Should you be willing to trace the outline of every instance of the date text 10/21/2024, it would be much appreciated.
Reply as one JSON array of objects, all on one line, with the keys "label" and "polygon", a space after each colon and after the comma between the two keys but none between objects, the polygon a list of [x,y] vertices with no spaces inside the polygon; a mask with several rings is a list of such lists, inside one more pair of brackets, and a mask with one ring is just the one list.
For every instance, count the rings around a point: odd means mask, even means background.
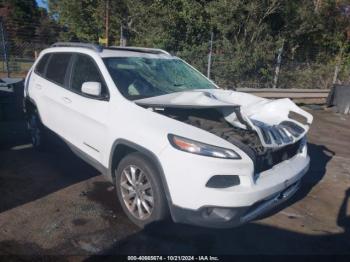
[{"label": "date text 10/21/2024", "polygon": [[202,255],[204,256],[128,256],[127,259],[129,261],[219,261],[220,259],[216,256],[208,256]]}]

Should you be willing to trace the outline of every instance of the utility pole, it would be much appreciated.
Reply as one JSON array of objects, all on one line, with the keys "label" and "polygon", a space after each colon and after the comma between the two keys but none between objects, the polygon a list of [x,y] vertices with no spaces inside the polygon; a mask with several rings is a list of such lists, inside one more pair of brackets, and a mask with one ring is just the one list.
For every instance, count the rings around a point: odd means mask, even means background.
[{"label": "utility pole", "polygon": [[120,45],[121,47],[125,47],[126,45],[126,39],[124,37],[123,27],[123,23],[121,23],[120,30]]},{"label": "utility pole", "polygon": [[332,84],[335,85],[337,83],[338,79],[338,75],[340,71],[340,65],[338,64],[336,64],[334,72]]},{"label": "utility pole", "polygon": [[273,82],[273,88],[277,88],[278,84],[278,82],[280,70],[282,59],[282,55],[284,47],[285,40],[283,40],[281,48],[280,47],[278,51],[277,62],[276,68],[275,70],[275,74]]},{"label": "utility pole", "polygon": [[9,66],[7,52],[6,44],[5,39],[5,35],[4,31],[3,22],[1,18],[0,19],[0,27],[2,43],[3,55],[6,66],[7,75],[8,79],[10,76]]},{"label": "utility pole", "polygon": [[340,51],[336,58],[336,62],[335,69],[334,71],[332,84],[335,85],[338,81],[338,77],[341,67],[343,54],[344,52],[344,47],[341,47]]},{"label": "utility pole", "polygon": [[[120,32],[120,46],[123,47],[127,46],[127,35],[123,34],[125,33],[124,30],[125,28],[126,30],[126,34],[127,34],[128,30],[128,26],[124,26],[125,22],[127,25],[127,18],[123,18],[121,21]],[[126,22],[123,21],[125,20]]]},{"label": "utility pole", "polygon": [[211,32],[210,47],[208,57],[208,63],[207,72],[207,76],[210,80],[211,67],[212,55],[213,37],[213,32]]},{"label": "utility pole", "polygon": [[106,45],[108,48],[109,44],[109,24],[110,8],[110,0],[106,0],[106,9],[105,26],[105,31]]}]

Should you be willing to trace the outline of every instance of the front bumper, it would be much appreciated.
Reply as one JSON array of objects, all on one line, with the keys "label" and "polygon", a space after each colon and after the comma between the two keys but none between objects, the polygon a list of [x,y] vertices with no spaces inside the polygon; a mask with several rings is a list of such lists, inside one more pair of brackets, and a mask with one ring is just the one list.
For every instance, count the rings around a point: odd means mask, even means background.
[{"label": "front bumper", "polygon": [[250,206],[234,207],[206,206],[202,207],[197,210],[193,210],[174,206],[171,209],[172,217],[175,222],[215,228],[223,228],[234,227],[249,222],[273,209],[293,196],[298,190],[300,186],[301,177],[308,171],[309,163],[303,170],[295,175],[298,179],[284,189],[269,196],[257,202]]}]

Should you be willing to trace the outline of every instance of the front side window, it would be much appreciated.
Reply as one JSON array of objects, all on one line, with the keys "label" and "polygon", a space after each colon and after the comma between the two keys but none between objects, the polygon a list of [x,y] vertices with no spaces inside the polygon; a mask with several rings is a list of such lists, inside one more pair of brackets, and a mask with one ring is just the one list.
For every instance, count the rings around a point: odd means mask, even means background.
[{"label": "front side window", "polygon": [[71,54],[67,53],[56,53],[52,54],[49,60],[46,71],[46,77],[47,79],[56,83],[63,86],[64,84],[66,74],[70,60],[72,56]]},{"label": "front side window", "polygon": [[149,97],[176,92],[200,89],[214,89],[215,85],[195,70],[181,60],[176,58],[169,59],[134,57],[110,57],[104,59],[104,61],[110,74],[121,93],[127,98],[132,100],[136,99]]},{"label": "front side window", "polygon": [[101,83],[102,89],[102,96],[105,96],[107,93],[107,89],[105,85],[102,77],[97,66],[93,60],[93,59],[86,55],[77,54],[75,59],[73,65],[71,76],[71,84],[70,88],[76,92],[81,93],[81,88],[83,83],[86,82],[97,82]]}]

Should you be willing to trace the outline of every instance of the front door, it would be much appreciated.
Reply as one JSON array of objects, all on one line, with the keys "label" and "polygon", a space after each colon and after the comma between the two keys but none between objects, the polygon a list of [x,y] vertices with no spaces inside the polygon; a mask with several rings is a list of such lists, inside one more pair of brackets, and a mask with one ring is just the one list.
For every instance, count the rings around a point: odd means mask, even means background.
[{"label": "front door", "polygon": [[[101,163],[103,149],[106,144],[106,140],[108,133],[107,124],[109,107],[108,90],[104,80],[97,65],[92,57],[84,54],[75,54],[72,63],[71,73],[69,81],[69,86],[70,92],[67,96],[67,102],[66,104],[70,112],[66,117],[69,118],[70,127],[69,128],[69,136],[73,145],[77,147]],[[92,96],[82,93],[81,89],[83,82],[97,82],[101,83],[102,89],[101,96],[97,97]]]}]

